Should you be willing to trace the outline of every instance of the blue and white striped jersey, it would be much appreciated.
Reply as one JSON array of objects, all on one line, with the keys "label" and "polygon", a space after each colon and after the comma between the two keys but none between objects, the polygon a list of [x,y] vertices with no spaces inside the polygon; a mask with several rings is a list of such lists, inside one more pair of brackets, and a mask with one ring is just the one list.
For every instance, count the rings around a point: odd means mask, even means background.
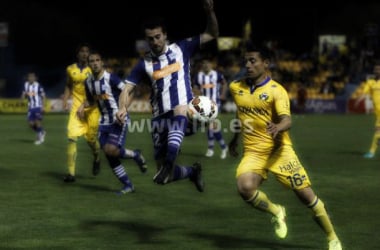
[{"label": "blue and white striped jersey", "polygon": [[42,108],[43,106],[43,98],[45,97],[45,93],[43,87],[36,81],[32,83],[28,82],[25,82],[24,87],[23,94],[27,97],[28,101],[28,107],[29,109],[38,108]]},{"label": "blue and white striped jersey", "polygon": [[208,97],[212,100],[219,105],[220,103],[220,97],[221,93],[222,81],[224,80],[224,76],[219,72],[215,70],[212,70],[207,73],[206,73],[202,71],[198,72],[196,76],[195,83],[199,86],[201,90],[203,95]]},{"label": "blue and white striped jersey", "polygon": [[86,96],[89,103],[92,104],[96,102],[101,113],[100,120],[100,125],[109,125],[113,124],[116,120],[116,114],[118,111],[118,104],[119,96],[125,84],[117,75],[104,71],[103,76],[98,80],[94,79],[93,74],[86,79],[85,84]]},{"label": "blue and white striped jersey", "polygon": [[152,86],[151,101],[153,117],[160,115],[174,109],[178,105],[186,105],[192,98],[191,80],[190,71],[190,61],[192,56],[200,46],[200,37],[198,36],[179,41],[166,46],[166,50],[163,54],[156,56],[149,51],[137,64],[132,70],[130,75],[126,79],[126,83],[139,84],[147,75],[151,82]]}]

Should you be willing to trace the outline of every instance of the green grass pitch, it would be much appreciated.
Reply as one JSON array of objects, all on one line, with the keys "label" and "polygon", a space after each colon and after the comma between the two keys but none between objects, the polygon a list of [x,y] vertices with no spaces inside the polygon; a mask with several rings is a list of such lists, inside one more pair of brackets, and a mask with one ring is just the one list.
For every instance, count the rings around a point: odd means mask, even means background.
[{"label": "green grass pitch", "polygon": [[[206,189],[204,193],[198,193],[191,181],[185,180],[163,186],[154,184],[152,180],[155,170],[152,155],[151,137],[148,131],[132,132],[127,135],[126,148],[141,148],[148,161],[149,171],[142,175],[132,160],[123,161],[136,188],[136,193],[118,197],[115,193],[121,186],[111,171],[103,156],[100,176],[91,176],[92,157],[83,137],[78,143],[77,170],[77,183],[65,184],[62,179],[66,171],[66,129],[67,115],[45,115],[44,122],[47,134],[45,143],[39,146],[33,144],[35,136],[26,124],[26,115],[10,115],[0,114],[0,249],[24,249],[31,250],[52,249],[56,250],[77,249],[126,249],[130,250],[161,249],[240,249],[271,250],[328,249],[324,235],[311,218],[311,213],[299,202],[291,191],[285,189],[270,176],[262,188],[274,202],[282,203],[287,209],[289,233],[285,240],[276,240],[270,220],[270,216],[255,210],[243,202],[237,193],[235,183],[235,168],[240,160],[229,157],[225,160],[219,159],[219,147],[214,158],[205,158],[207,143],[205,133],[199,133],[184,140],[178,163],[191,164],[196,161],[202,162]],[[380,241],[377,230],[380,226],[380,156],[370,160],[363,159],[362,154],[367,151],[372,138],[374,119],[373,115],[294,115],[291,134],[295,148],[312,181],[314,190],[325,203],[345,250],[364,250],[379,249]],[[223,128],[227,128],[234,115],[221,114]],[[149,119],[149,114],[131,114],[132,120]],[[227,131],[224,136],[227,143],[232,136]]]}]

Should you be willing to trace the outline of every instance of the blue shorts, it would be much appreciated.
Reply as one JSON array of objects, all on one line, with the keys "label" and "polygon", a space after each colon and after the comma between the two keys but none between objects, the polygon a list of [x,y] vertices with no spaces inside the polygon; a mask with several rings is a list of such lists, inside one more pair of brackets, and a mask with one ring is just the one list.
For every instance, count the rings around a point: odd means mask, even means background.
[{"label": "blue shorts", "polygon": [[125,123],[121,125],[117,123],[110,125],[100,125],[99,128],[99,132],[98,137],[101,148],[103,148],[105,144],[111,144],[116,146],[120,148],[124,147],[126,140],[127,131],[128,127],[128,123],[126,121]]},{"label": "blue shorts", "polygon": [[42,108],[40,107],[36,108],[32,108],[28,110],[27,119],[30,122],[39,120],[40,122],[42,119]]}]

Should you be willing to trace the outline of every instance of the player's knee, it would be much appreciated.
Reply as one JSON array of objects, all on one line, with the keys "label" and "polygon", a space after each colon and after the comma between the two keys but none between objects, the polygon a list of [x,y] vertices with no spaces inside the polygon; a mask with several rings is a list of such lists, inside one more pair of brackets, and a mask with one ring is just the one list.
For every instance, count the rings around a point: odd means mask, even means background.
[{"label": "player's knee", "polygon": [[243,176],[240,178],[239,176],[237,184],[238,190],[238,191],[241,197],[245,200],[247,200],[251,198],[253,193],[255,193],[258,187],[257,183],[250,178],[246,178]]},{"label": "player's knee", "polygon": [[104,151],[106,155],[113,157],[118,157],[120,153],[118,147],[117,147],[114,145],[110,144],[106,144],[103,148],[103,152]]}]

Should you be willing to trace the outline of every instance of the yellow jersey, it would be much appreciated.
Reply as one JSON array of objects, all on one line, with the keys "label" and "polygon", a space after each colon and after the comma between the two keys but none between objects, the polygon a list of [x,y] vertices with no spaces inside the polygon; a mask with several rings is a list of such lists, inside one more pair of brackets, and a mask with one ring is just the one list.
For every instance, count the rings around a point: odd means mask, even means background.
[{"label": "yellow jersey", "polygon": [[374,110],[376,114],[380,114],[380,80],[373,79],[369,79],[364,83],[363,92],[364,94],[368,94],[371,98],[374,106]]},{"label": "yellow jersey", "polygon": [[79,68],[78,64],[75,63],[70,65],[66,68],[67,84],[71,85],[72,95],[72,108],[76,109],[83,103],[86,98],[85,87],[85,81],[87,77],[91,75],[91,70],[88,66],[83,68]]},{"label": "yellow jersey", "polygon": [[278,134],[274,140],[266,131],[266,125],[271,122],[278,123],[280,115],[290,115],[290,102],[287,91],[277,82],[268,77],[263,82],[255,86],[251,86],[247,84],[246,79],[231,82],[230,86],[229,86],[231,94],[237,107],[237,118],[240,120],[241,124],[244,148],[244,152],[248,152],[251,151],[269,154],[279,147],[285,145],[292,145],[288,130]]}]

